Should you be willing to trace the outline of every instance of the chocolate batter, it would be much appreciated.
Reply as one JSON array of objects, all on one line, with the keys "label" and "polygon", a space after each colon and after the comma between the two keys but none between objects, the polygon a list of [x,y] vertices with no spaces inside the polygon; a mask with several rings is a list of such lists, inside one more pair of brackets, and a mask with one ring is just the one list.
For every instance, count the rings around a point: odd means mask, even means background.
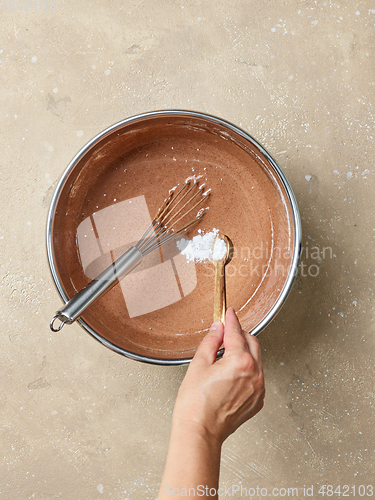
[{"label": "chocolate batter", "polygon": [[[196,235],[199,229],[210,233],[214,228],[229,236],[236,248],[233,258],[226,268],[227,304],[234,307],[244,328],[250,331],[262,320],[278,298],[290,270],[293,248],[293,227],[290,209],[283,186],[261,153],[244,138],[216,124],[194,118],[174,116],[155,118],[126,126],[109,134],[84,155],[69,175],[58,202],[53,228],[54,255],[59,278],[69,298],[87,284],[94,275],[129,246],[136,243],[138,237],[146,228],[148,215],[142,207],[148,207],[150,221],[172,187],[182,185],[186,179],[193,177],[210,188],[209,209],[202,222],[191,231],[190,238]],[[213,304],[214,267],[210,262],[187,264],[174,243],[147,257],[140,268],[97,300],[81,317],[106,340],[123,349],[150,357],[179,359],[191,357],[212,322]],[[131,212],[130,220],[124,214],[131,202],[140,204],[141,209]],[[169,301],[170,305],[148,312],[147,293],[154,307]]]}]

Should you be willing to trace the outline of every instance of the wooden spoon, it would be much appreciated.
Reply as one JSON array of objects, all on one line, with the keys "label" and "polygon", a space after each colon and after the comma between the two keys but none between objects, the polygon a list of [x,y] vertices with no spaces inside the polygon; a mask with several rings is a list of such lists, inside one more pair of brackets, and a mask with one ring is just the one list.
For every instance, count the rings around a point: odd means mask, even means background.
[{"label": "wooden spoon", "polygon": [[[218,235],[213,244],[213,250],[212,261],[215,267],[215,276],[214,299],[214,321],[218,320],[225,324],[226,300],[225,273],[225,266],[231,259],[233,255],[233,245],[230,239],[225,235]],[[226,251],[225,255],[220,255],[221,258],[214,260],[215,256],[215,244],[219,239],[224,241],[226,245]]]}]

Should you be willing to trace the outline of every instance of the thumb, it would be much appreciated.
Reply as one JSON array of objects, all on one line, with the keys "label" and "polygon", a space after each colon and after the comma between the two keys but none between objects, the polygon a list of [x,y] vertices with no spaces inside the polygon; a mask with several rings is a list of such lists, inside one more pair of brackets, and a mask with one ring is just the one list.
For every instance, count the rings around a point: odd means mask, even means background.
[{"label": "thumb", "polygon": [[219,321],[215,321],[212,325],[207,335],[203,339],[197,350],[192,362],[194,364],[198,363],[202,363],[206,365],[210,365],[214,363],[216,359],[218,350],[222,344],[223,340],[224,332],[224,328],[223,324]]},{"label": "thumb", "polygon": [[225,356],[227,356],[233,352],[238,353],[244,350],[249,352],[249,348],[240,324],[236,314],[233,308],[228,308],[226,312],[225,321],[225,332],[224,336]]}]

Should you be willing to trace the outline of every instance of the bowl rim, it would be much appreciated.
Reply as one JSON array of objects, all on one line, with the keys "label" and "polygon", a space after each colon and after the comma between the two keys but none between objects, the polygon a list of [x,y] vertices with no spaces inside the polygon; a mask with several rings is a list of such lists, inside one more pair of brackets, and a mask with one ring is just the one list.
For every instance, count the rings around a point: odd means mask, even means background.
[{"label": "bowl rim", "polygon": [[[294,233],[294,239],[293,254],[289,273],[277,300],[264,318],[251,330],[251,334],[256,336],[268,326],[278,313],[288,297],[297,274],[301,254],[302,232],[301,221],[296,197],[287,178],[279,165],[262,145],[246,131],[226,120],[207,113],[178,109],[151,111],[134,115],[113,124],[99,133],[83,146],[73,158],[65,169],[55,189],[47,216],[46,233],[46,247],[49,266],[56,287],[65,304],[69,300],[59,280],[54,259],[52,240],[52,230],[55,211],[62,190],[69,175],[79,161],[91,148],[108,135],[127,125],[144,120],[165,116],[178,116],[190,118],[196,118],[214,123],[230,130],[243,138],[257,148],[264,156],[278,177],[285,191],[291,208]],[[190,363],[193,358],[165,359],[140,355],[119,347],[104,338],[86,323],[82,318],[78,318],[77,322],[100,343],[117,353],[134,360],[151,364],[164,365],[181,365]],[[218,353],[218,358],[223,355],[224,350],[222,348]]]}]

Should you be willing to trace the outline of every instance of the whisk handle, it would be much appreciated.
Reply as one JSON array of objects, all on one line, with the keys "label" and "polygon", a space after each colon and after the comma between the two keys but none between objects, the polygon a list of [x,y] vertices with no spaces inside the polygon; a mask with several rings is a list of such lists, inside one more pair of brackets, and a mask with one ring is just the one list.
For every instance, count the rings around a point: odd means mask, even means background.
[{"label": "whisk handle", "polygon": [[[91,305],[94,301],[114,284],[122,276],[130,273],[142,260],[142,254],[135,246],[130,248],[78,293],[71,299],[67,302],[64,308],[56,313],[50,324],[51,331],[60,331],[64,324],[71,324],[80,316],[85,309]],[[61,323],[58,328],[53,327],[56,319],[60,319]]]}]

